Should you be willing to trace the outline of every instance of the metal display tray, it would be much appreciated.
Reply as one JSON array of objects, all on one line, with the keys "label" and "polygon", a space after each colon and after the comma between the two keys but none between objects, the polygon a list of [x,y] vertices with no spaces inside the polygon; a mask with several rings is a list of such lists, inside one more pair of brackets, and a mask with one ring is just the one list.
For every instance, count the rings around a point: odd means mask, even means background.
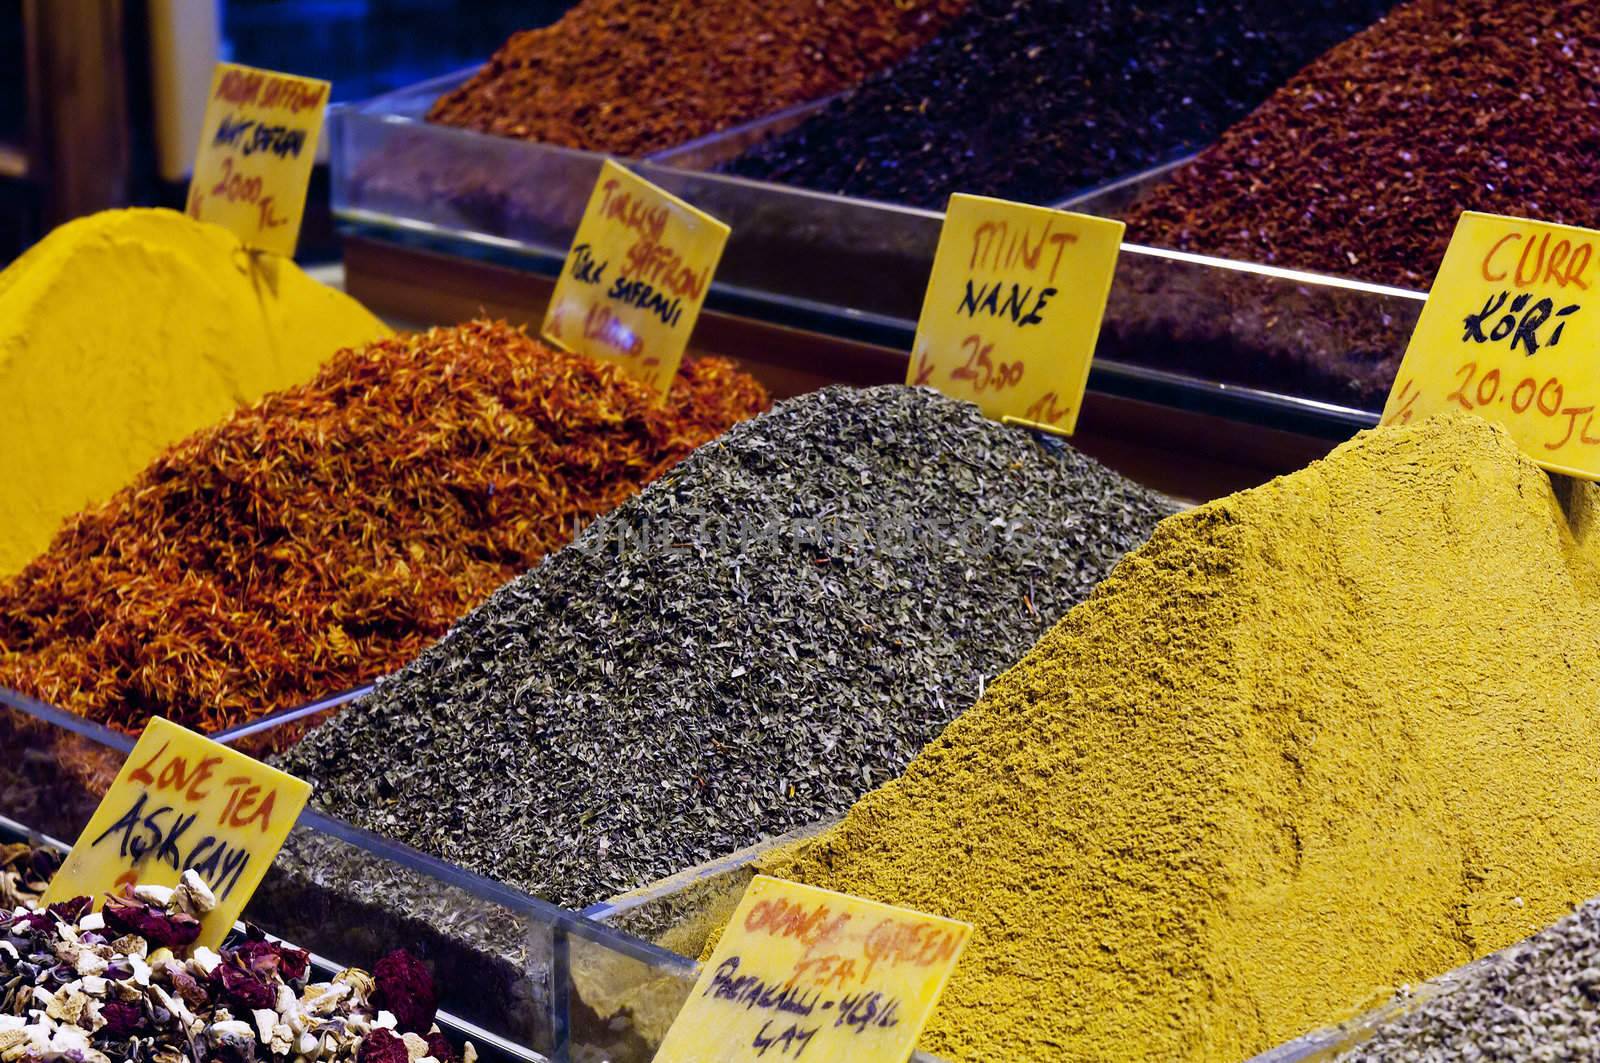
[{"label": "metal display tray", "polygon": [[[1092,390],[1335,440],[1373,423],[1425,297],[1423,293],[1273,267],[1124,244],[1089,382]],[[712,162],[796,116],[796,109],[630,163],[640,175],[727,222],[733,229],[706,305],[710,310],[852,341],[909,350],[942,220],[940,212],[832,195],[685,168]],[[555,277],[558,272],[604,156],[427,123],[423,118],[432,101],[467,75],[459,73],[330,112],[329,129],[333,210],[344,232],[393,245]],[[1169,168],[1157,167],[1055,205],[1112,215]]]},{"label": "metal display tray", "polygon": [[[425,958],[436,972],[449,1022],[497,1063],[647,1063],[692,987],[697,967],[690,960],[601,924],[307,809],[242,916],[270,934],[295,943],[334,965],[370,967],[389,949],[403,946]],[[88,721],[7,697],[0,710],[0,817],[42,838],[73,840],[85,826],[134,742]]]}]

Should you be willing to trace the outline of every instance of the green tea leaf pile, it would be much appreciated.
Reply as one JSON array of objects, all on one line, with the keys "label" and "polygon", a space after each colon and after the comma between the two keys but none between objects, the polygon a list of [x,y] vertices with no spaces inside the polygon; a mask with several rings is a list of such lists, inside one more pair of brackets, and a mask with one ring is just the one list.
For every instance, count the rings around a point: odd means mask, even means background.
[{"label": "green tea leaf pile", "polygon": [[331,814],[570,907],[579,907],[839,811],[869,788],[890,778],[1053,621],[1088,593],[1123,552],[1140,543],[1168,508],[1155,496],[1072,450],[985,419],[973,408],[925,390],[893,386],[862,390],[832,388],[788,401],[712,442],[528,573],[505,586],[439,642],[281,759],[284,767],[318,783],[314,801]]}]

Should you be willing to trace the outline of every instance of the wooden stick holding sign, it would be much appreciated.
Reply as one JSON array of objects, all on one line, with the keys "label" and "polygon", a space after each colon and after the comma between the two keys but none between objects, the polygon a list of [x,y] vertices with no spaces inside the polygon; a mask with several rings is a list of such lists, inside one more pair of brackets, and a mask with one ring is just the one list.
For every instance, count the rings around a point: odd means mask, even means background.
[{"label": "wooden stick holding sign", "polygon": [[905,1063],[970,938],[972,925],[759,875],[753,879],[690,995],[659,1048],[653,1063],[743,1063],[798,1059],[808,1063]]},{"label": "wooden stick holding sign", "polygon": [[987,417],[1069,436],[1075,429],[1125,227],[1122,222],[959,193],[950,198],[913,346],[906,384],[931,386],[954,398],[974,402]]},{"label": "wooden stick holding sign", "polygon": [[1522,451],[1547,470],[1594,480],[1600,479],[1600,365],[1600,319],[1595,288],[1600,278],[1600,231],[1468,211],[1461,215],[1398,371],[1381,423],[1404,423],[1446,411],[1470,411],[1506,427]]},{"label": "wooden stick holding sign", "polygon": [[542,329],[544,338],[559,347],[617,363],[664,398],[671,388],[730,232],[728,226],[609,160],[605,161],[553,293]]},{"label": "wooden stick holding sign", "polygon": [[289,257],[295,252],[318,141],[330,93],[329,82],[220,62],[214,73],[187,201],[188,215],[232,230],[246,247]]},{"label": "wooden stick holding sign", "polygon": [[255,891],[310,796],[311,785],[159,717],[148,724],[101,803],[45,892],[45,904],[88,895],[98,907],[129,884],[174,886],[192,868],[216,896],[217,906],[202,918],[198,944],[217,948]]}]

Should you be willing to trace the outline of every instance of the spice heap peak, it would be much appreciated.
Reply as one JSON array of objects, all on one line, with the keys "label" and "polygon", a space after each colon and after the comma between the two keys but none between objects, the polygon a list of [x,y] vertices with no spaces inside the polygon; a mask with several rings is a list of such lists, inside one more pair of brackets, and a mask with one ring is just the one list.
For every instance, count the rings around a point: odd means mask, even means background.
[{"label": "spice heap peak", "polygon": [[841,811],[867,788],[890,778],[1040,632],[1086,594],[1170,510],[1161,499],[1059,443],[1042,444],[930,389],[833,387],[790,400],[714,441],[529,573],[505,586],[442,640],[282,758],[285,769],[318,783],[314,801],[335,815],[575,909]]},{"label": "spice heap peak", "polygon": [[1128,237],[1138,242],[1427,290],[1462,210],[1474,210],[1600,228],[1600,144],[1592,134],[1596,84],[1600,79],[1600,5],[1588,0],[1410,0],[1374,26],[1328,52],[1132,209]]},{"label": "spice heap peak", "polygon": [[974,0],[936,38],[792,130],[769,139],[727,165],[728,172],[830,192],[942,209],[951,193],[964,192],[1044,204],[1159,164],[1211,142],[1225,125],[1243,116],[1306,62],[1381,15],[1391,0],[1143,0],[1132,10],[1123,0]]},{"label": "spice heap peak", "polygon": [[1153,536],[891,783],[863,798],[835,830],[764,862],[768,873],[974,923],[977,930],[922,1043],[950,1060],[1020,1058],[1237,1060],[1359,1011],[1402,983],[1416,983],[1521,938],[1600,890],[1599,719],[1591,708],[1600,677],[1600,568],[1595,567],[1595,485],[1568,484],[1563,496],[1498,426],[1462,415],[1366,432],[1303,471],[1164,520]]},{"label": "spice heap peak", "polygon": [[467,83],[435,102],[428,120],[511,137],[627,156],[673,147],[703,135],[845,89],[925,42],[963,5],[963,0],[829,0],[825,3],[773,3],[769,0],[582,0],[551,26],[514,34]]},{"label": "spice heap peak", "polygon": [[0,393],[6,403],[0,487],[0,576],[12,574],[46,547],[63,520],[86,505],[103,502],[166,447],[270,391],[305,381],[339,349],[388,336],[388,329],[350,297],[314,281],[289,260],[249,253],[231,232],[168,210],[130,209],[103,212],[64,224],[0,273]]},{"label": "spice heap peak", "polygon": [[407,661],[491,592],[705,442],[768,404],[760,384],[725,361],[709,358],[684,365],[665,404],[612,366],[549,348],[505,324],[481,321],[406,335],[341,352],[313,381],[270,396],[170,449],[107,503],[70,520],[43,555],[0,588],[0,683],[132,733],[157,714],[198,730],[211,731],[355,687]]}]

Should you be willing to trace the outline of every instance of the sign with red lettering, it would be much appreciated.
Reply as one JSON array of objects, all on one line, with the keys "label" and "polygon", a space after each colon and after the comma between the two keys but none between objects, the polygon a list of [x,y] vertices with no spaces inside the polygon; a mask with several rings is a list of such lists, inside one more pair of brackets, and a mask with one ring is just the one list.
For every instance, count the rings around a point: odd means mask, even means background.
[{"label": "sign with red lettering", "polygon": [[730,232],[728,226],[609,160],[605,161],[550,302],[542,332],[556,346],[617,363],[663,397],[669,392]]},{"label": "sign with red lettering", "polygon": [[970,937],[972,925],[761,875],[751,883],[688,999],[655,1055],[655,1063],[747,1063],[758,1060],[804,1060],[808,1063],[905,1063]]},{"label": "sign with red lettering", "polygon": [[296,247],[311,173],[331,87],[328,82],[220,62],[215,69],[187,200],[188,215],[230,229],[248,247],[292,257]]},{"label": "sign with red lettering", "polygon": [[1402,423],[1450,410],[1466,410],[1505,426],[1524,452],[1549,471],[1600,480],[1600,361],[1600,316],[1591,293],[1600,273],[1600,231],[1468,211],[1461,215],[1402,361],[1381,419],[1385,424]]},{"label": "sign with red lettering", "polygon": [[175,885],[186,870],[193,869],[216,897],[217,907],[203,917],[199,944],[217,948],[252,895],[309,798],[311,785],[159,717],[150,722],[45,894],[47,904],[87,895],[98,906],[126,885]]},{"label": "sign with red lettering", "polygon": [[906,384],[931,386],[954,398],[973,402],[990,418],[1070,436],[1079,415],[1124,230],[1122,222],[978,196],[951,195],[914,341]]}]

